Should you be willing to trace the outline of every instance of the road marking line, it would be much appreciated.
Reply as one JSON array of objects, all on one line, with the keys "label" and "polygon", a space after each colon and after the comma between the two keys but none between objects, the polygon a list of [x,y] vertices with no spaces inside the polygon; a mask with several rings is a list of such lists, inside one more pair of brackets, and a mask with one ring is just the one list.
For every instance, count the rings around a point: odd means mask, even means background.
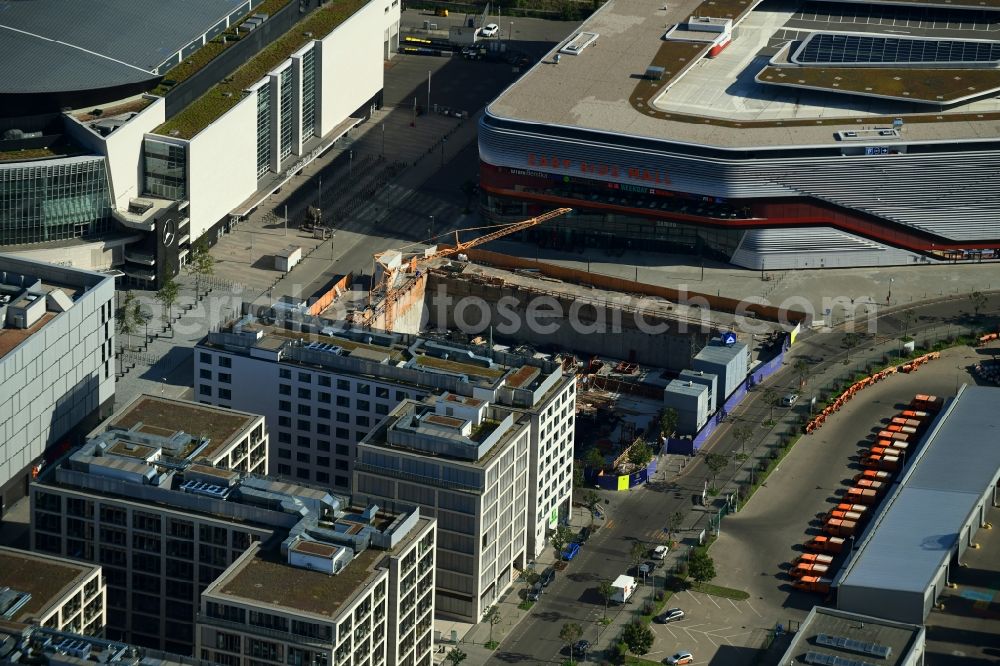
[{"label": "road marking line", "polygon": [[740,610],[739,608],[732,599],[728,599],[728,600],[734,608],[735,609],[738,611]]},{"label": "road marking line", "polygon": [[714,599],[711,595],[705,595],[709,600],[719,608],[721,609],[721,607]]},{"label": "road marking line", "polygon": [[749,601],[746,602],[746,605],[760,618],[764,617],[763,616],[763,615],[757,611],[756,610]]},{"label": "road marking line", "polygon": [[685,591],[690,597],[700,605],[702,605],[702,601],[701,603],[694,594],[689,591]]}]

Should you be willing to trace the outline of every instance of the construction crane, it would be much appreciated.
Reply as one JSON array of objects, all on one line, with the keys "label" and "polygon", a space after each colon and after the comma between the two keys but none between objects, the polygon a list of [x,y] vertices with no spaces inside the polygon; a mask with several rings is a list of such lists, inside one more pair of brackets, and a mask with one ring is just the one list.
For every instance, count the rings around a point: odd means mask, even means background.
[{"label": "construction crane", "polygon": [[[455,242],[453,246],[441,248],[430,248],[403,261],[404,252],[408,247],[376,253],[373,257],[372,286],[369,292],[368,307],[362,312],[354,313],[353,324],[368,328],[384,311],[385,315],[384,327],[387,331],[392,329],[394,305],[408,286],[396,284],[401,272],[414,273],[431,261],[458,254],[478,246],[520,231],[537,226],[554,218],[571,212],[572,208],[558,208],[538,216],[510,224],[485,226],[453,231]],[[492,228],[493,231],[464,242],[459,238],[460,231],[479,231]],[[382,294],[380,301],[375,302],[376,294]],[[376,274],[381,267],[381,275],[376,281]]]}]

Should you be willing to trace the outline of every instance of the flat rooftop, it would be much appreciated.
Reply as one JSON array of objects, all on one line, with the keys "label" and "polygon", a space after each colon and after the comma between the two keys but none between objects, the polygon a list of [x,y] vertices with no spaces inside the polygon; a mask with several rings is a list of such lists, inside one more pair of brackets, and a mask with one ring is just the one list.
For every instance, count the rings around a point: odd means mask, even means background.
[{"label": "flat rooftop", "polygon": [[[783,658],[779,663],[783,665],[815,663],[806,660],[807,653],[815,653],[854,661],[876,662],[882,666],[901,666],[909,662],[908,658],[923,632],[922,627],[889,621],[816,606],[799,628]],[[883,659],[856,649],[839,648],[828,644],[821,636],[840,638],[889,649],[889,656]]]},{"label": "flat rooftop", "polygon": [[247,0],[201,0],[181,3],[156,0],[107,0],[101,3],[67,2],[60,0],[0,0],[0,93],[25,93],[88,89],[152,80],[156,78],[152,71],[205,32],[247,4]]},{"label": "flat rooftop", "polygon": [[349,602],[377,571],[376,565],[387,555],[387,551],[369,548],[354,556],[353,560],[338,573],[333,575],[292,566],[272,553],[265,553],[258,550],[254,555],[238,561],[213,585],[218,596],[244,600],[258,604],[283,608],[295,612],[304,612],[326,618],[333,618],[341,606]]},{"label": "flat rooftop", "polygon": [[840,585],[912,592],[922,595],[932,583],[940,568],[951,556],[959,537],[959,532],[985,491],[1000,480],[1000,423],[995,414],[1000,401],[1000,388],[965,386],[936,423],[895,493],[885,500],[885,508],[873,525],[840,579]]},{"label": "flat rooftop", "polygon": [[[835,146],[838,131],[864,125],[889,124],[899,116],[906,122],[905,142],[971,140],[1000,135],[1000,101],[994,98],[978,99],[946,109],[917,110],[917,104],[831,92],[794,90],[754,80],[782,44],[816,30],[830,30],[832,21],[844,31],[865,30],[890,35],[898,31],[892,18],[874,20],[866,13],[898,11],[889,5],[872,8],[869,4],[858,4],[857,12],[847,19],[835,14],[837,5],[810,3],[781,0],[768,0],[740,18],[738,13],[748,7],[731,2],[688,0],[673,4],[650,0],[610,0],[569,37],[584,31],[599,34],[596,43],[575,55],[562,55],[557,65],[554,58],[562,42],[487,107],[488,114],[497,119],[592,130],[603,133],[733,149],[746,149],[782,146]],[[664,28],[685,22],[691,16],[731,17],[740,24],[736,38],[715,60],[700,57],[705,45],[663,41]],[[956,36],[952,24],[928,20],[925,26],[905,18],[906,30],[918,36]],[[978,38],[994,29],[986,18],[969,18],[969,31],[963,37]],[[660,82],[642,79],[649,65],[663,66],[666,72]]]},{"label": "flat rooftop", "polygon": [[33,552],[23,551],[0,546],[0,587],[9,587],[20,592],[29,593],[32,597],[11,619],[15,621],[24,621],[44,611],[53,603],[59,600],[72,589],[82,583],[83,579],[94,572],[98,565],[79,564]]},{"label": "flat rooftop", "polygon": [[210,440],[208,446],[199,454],[199,458],[210,458],[229,445],[259,417],[248,413],[207,406],[186,401],[147,395],[141,395],[107,422],[108,427],[130,429],[141,423],[139,432],[168,438],[181,430],[195,437],[206,437]]}]

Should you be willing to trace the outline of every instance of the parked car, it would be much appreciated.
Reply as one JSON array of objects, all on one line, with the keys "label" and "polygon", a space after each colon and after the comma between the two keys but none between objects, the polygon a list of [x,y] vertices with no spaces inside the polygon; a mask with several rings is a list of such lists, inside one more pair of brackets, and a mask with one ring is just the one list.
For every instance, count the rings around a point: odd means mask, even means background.
[{"label": "parked car", "polygon": [[588,540],[591,535],[591,529],[585,526],[581,530],[578,538],[578,542],[582,544]]},{"label": "parked car", "polygon": [[782,405],[786,407],[790,407],[795,404],[798,398],[798,394],[794,393],[789,393],[782,397]]},{"label": "parked car", "polygon": [[538,581],[533,587],[526,595],[527,600],[534,602],[537,602],[544,590],[544,586]]},{"label": "parked car", "polygon": [[654,559],[659,560],[663,560],[670,549],[665,545],[657,545],[653,550],[651,555]]},{"label": "parked car", "polygon": [[489,23],[481,28],[481,37],[493,37],[498,35],[499,31],[499,26],[494,23]]},{"label": "parked car", "polygon": [[678,652],[664,660],[668,664],[672,666],[682,666],[693,663],[694,659],[691,652]]},{"label": "parked car", "polygon": [[543,587],[546,587],[554,581],[556,576],[556,572],[554,568],[549,567],[540,575],[539,581]]},{"label": "parked car", "polygon": [[567,545],[564,549],[562,553],[562,559],[566,561],[572,560],[578,553],[580,548],[580,543],[574,542]]},{"label": "parked car", "polygon": [[685,612],[679,608],[673,608],[665,611],[660,615],[655,618],[655,621],[659,623],[667,623],[682,620],[685,616]]},{"label": "parked car", "polygon": [[[591,644],[588,640],[582,639],[572,644],[572,655],[574,658],[581,657],[590,651]],[[561,652],[565,654],[570,654],[570,651],[568,647],[564,647]]]}]

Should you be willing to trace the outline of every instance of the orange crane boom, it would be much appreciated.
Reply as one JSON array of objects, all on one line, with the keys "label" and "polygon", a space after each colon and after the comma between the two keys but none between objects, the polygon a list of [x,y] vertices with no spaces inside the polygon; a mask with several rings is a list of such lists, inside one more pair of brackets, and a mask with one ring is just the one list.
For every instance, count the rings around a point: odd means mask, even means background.
[{"label": "orange crane boom", "polygon": [[[395,285],[396,274],[401,270],[413,271],[433,260],[453,255],[503,237],[541,224],[554,218],[571,212],[573,208],[558,208],[535,217],[513,223],[502,225],[494,231],[464,242],[459,239],[459,230],[454,230],[455,246],[444,248],[423,256],[416,256],[410,259],[404,267],[393,269],[385,267],[382,279],[374,282],[374,271],[372,286],[369,296],[369,307],[353,322],[367,328],[383,311],[386,317],[385,330],[391,330],[393,306],[405,287]],[[384,285],[384,294],[380,303],[373,303],[373,292]],[[375,263],[388,252],[381,252],[374,255]],[[465,230],[472,231],[479,229],[496,227],[481,227]]]}]

